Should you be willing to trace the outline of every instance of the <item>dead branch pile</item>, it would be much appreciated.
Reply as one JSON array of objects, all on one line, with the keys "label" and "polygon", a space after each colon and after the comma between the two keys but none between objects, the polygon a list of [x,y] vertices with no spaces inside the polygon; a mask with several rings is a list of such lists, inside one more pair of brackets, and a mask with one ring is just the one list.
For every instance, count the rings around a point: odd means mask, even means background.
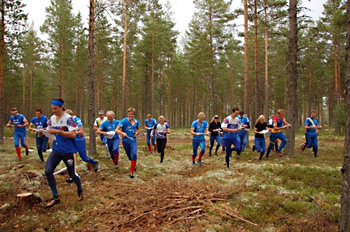
[{"label": "dead branch pile", "polygon": [[[170,182],[162,181],[152,185],[139,185],[124,183],[119,183],[114,185],[104,186],[113,189],[109,191],[110,197],[109,201],[105,200],[105,207],[84,212],[86,222],[96,221],[93,228],[88,228],[88,230],[120,230],[124,231],[128,230],[137,231],[149,231],[162,228],[177,228],[178,226],[187,227],[196,222],[197,219],[206,218],[210,212],[214,213],[219,216],[241,221],[255,226],[257,225],[239,216],[236,210],[227,204],[221,204],[226,202],[230,195],[234,194],[234,191],[227,191],[227,189],[221,189],[217,186],[210,184],[205,186],[198,184],[185,184],[174,181]],[[82,223],[86,225],[89,223]]]}]

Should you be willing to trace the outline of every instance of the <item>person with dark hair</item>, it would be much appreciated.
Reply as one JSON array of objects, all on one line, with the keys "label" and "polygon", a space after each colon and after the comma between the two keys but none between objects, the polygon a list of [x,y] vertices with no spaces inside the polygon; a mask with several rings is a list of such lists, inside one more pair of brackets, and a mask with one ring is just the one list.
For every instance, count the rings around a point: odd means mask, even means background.
[{"label": "person with dark hair", "polygon": [[26,142],[26,126],[28,126],[28,122],[24,116],[24,115],[18,113],[17,109],[16,108],[12,108],[11,110],[11,114],[9,122],[7,123],[7,127],[11,127],[11,124],[13,124],[15,128],[14,131],[14,143],[17,155],[20,160],[21,160],[21,150],[19,146],[19,140],[21,140],[21,146],[25,148],[26,154],[27,155],[29,154],[29,150],[27,145]]},{"label": "person with dark hair", "polygon": [[156,134],[156,138],[157,150],[161,155],[160,163],[163,163],[164,157],[164,151],[166,147],[167,139],[167,134],[170,134],[170,128],[169,124],[165,122],[165,120],[164,116],[160,116],[159,119],[158,123],[156,124],[152,130],[151,134],[151,138],[155,136],[154,134]]},{"label": "person with dark hair", "polygon": [[[88,156],[86,150],[86,139],[84,136],[83,124],[80,118],[75,115],[72,110],[68,109],[66,111],[73,119],[78,128],[77,132],[76,130],[76,135],[75,140],[77,148],[79,155],[84,162],[91,163],[93,166],[95,172],[99,171],[98,170],[98,162]],[[71,180],[67,182],[72,182],[72,180]]]},{"label": "person with dark hair", "polygon": [[[239,131],[245,128],[241,126],[241,122],[238,118],[239,112],[239,108],[234,108],[231,115],[225,118],[221,126],[224,132],[224,139],[226,154],[225,161],[226,159],[226,165],[228,169],[230,165],[230,159],[232,151],[236,151],[237,153],[238,158],[241,152],[241,147],[240,138],[238,135],[238,131]],[[231,148],[232,145],[234,145],[234,148]]]},{"label": "person with dark hair", "polygon": [[316,111],[313,110],[310,117],[305,120],[306,137],[307,141],[302,148],[302,152],[303,150],[304,152],[305,148],[312,148],[314,153],[314,157],[316,158],[317,157],[318,147],[318,130],[322,128],[316,116]]},{"label": "person with dark hair", "polygon": [[240,137],[241,147],[241,152],[244,152],[246,144],[247,144],[248,135],[247,130],[249,131],[250,126],[250,122],[247,116],[244,115],[244,111],[242,110],[240,110],[239,113],[238,118],[241,122],[242,127],[244,127],[244,130],[242,130],[238,131],[238,136]]},{"label": "person with dark hair", "polygon": [[120,142],[118,134],[115,133],[114,136],[112,133],[111,137],[108,137],[108,133],[111,133],[116,132],[115,131],[118,126],[120,122],[119,120],[115,119],[115,113],[112,111],[108,111],[107,114],[107,121],[104,121],[100,126],[100,127],[97,132],[99,134],[103,134],[106,139],[107,139],[106,143],[107,149],[108,147],[109,154],[117,170],[119,168],[118,164],[119,160],[119,146]]},{"label": "person with dark hair", "polygon": [[213,154],[211,153],[214,146],[214,142],[215,140],[217,145],[215,151],[215,156],[217,156],[217,152],[220,146],[220,139],[219,132],[221,132],[221,124],[219,120],[219,116],[217,115],[215,115],[212,120],[209,126],[210,138],[209,156],[211,156]]},{"label": "person with dark hair", "polygon": [[74,155],[77,151],[75,140],[77,127],[72,117],[64,111],[64,101],[61,99],[53,99],[51,102],[51,109],[54,115],[53,115],[48,122],[48,127],[47,132],[54,135],[55,139],[53,143],[52,151],[47,160],[45,168],[45,174],[53,196],[52,200],[44,208],[49,208],[60,202],[57,189],[56,182],[54,175],[54,171],[58,164],[63,160],[67,168],[69,176],[73,179],[77,186],[78,201],[83,201],[83,193],[81,181],[80,176],[76,173],[75,166],[75,160]]},{"label": "person with dark hair", "polygon": [[123,136],[123,141],[122,141],[124,149],[128,157],[131,162],[130,175],[129,173],[130,178],[134,178],[134,171],[136,171],[137,157],[137,142],[136,137],[139,133],[140,127],[139,121],[135,118],[135,112],[136,112],[134,108],[129,108],[127,112],[127,117],[121,120],[115,132]]},{"label": "person with dark hair", "polygon": [[147,133],[146,136],[146,141],[149,152],[152,153],[152,151],[151,142],[154,147],[155,150],[156,148],[155,137],[151,137],[150,135],[152,131],[152,130],[157,123],[157,122],[154,118],[153,119],[151,114],[148,114],[147,117],[144,122],[144,128],[145,128]]},{"label": "person with dark hair", "polygon": [[[43,113],[42,111],[39,107],[37,110],[36,108],[36,116],[32,118],[29,126],[29,130],[36,132],[36,145],[39,157],[42,163],[43,161],[44,163],[43,152],[46,152],[48,144],[48,136],[47,138],[44,134],[43,136],[42,130],[47,128],[47,124],[48,118],[45,116],[41,114]],[[35,129],[34,127],[35,125]]]},{"label": "person with dark hair", "polygon": [[[107,117],[104,115],[104,111],[103,110],[99,110],[98,113],[99,117],[95,119],[94,126],[94,130],[97,132],[101,125],[106,121],[107,121]],[[104,134],[100,134],[100,138],[103,146],[104,144],[105,146],[106,141],[106,137],[105,139]]]}]

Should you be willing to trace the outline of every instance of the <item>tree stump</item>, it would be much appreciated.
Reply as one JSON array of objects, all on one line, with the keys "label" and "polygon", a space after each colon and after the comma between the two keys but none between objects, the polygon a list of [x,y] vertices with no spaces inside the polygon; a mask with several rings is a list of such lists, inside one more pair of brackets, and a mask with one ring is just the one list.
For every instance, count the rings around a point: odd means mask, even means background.
[{"label": "tree stump", "polygon": [[28,193],[30,192],[26,193],[17,194],[17,202],[19,207],[22,208],[27,207],[31,207],[41,202],[41,200],[38,196],[37,198],[33,193]]}]

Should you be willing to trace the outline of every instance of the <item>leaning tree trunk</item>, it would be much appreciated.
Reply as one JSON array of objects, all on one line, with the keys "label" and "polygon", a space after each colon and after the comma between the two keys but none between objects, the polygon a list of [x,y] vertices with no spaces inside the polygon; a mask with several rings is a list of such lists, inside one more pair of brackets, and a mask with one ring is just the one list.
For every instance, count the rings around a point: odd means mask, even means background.
[{"label": "leaning tree trunk", "polygon": [[350,0],[347,0],[347,39],[346,54],[347,70],[346,74],[345,95],[345,106],[346,118],[345,141],[345,150],[344,161],[342,169],[343,177],[342,189],[341,200],[341,216],[339,228],[339,231],[344,232],[350,231]]},{"label": "leaning tree trunk", "polygon": [[289,55],[288,72],[288,76],[287,99],[287,113],[286,111],[287,120],[292,126],[286,133],[288,142],[286,146],[286,154],[294,154],[295,140],[295,133],[297,129],[298,112],[297,99],[297,82],[298,78],[297,61],[298,46],[297,27],[297,0],[289,0],[289,27],[290,31],[289,40]]},{"label": "leaning tree trunk", "polygon": [[127,107],[127,90],[126,71],[127,52],[127,35],[128,25],[127,21],[128,11],[128,0],[125,0],[125,4],[124,23],[124,36],[123,55],[123,85],[122,104],[122,113],[124,117],[126,115]]},{"label": "leaning tree trunk", "polygon": [[95,93],[94,60],[94,12],[95,4],[94,0],[90,0],[89,26],[89,43],[88,47],[89,53],[89,111],[88,109],[89,113],[88,119],[89,123],[89,134],[90,138],[89,141],[89,153],[91,154],[95,154],[96,152],[96,143],[94,127],[93,122],[94,124],[95,114]]},{"label": "leaning tree trunk", "polygon": [[248,84],[249,79],[248,81],[249,76],[248,75],[249,71],[248,60],[248,5],[247,0],[244,0],[244,21],[245,35],[244,54],[245,69],[244,70],[244,91],[243,108],[246,113],[248,113],[248,89],[249,91]]},{"label": "leaning tree trunk", "polygon": [[5,63],[4,59],[5,53],[5,11],[5,0],[1,0],[1,23],[0,30],[1,28],[0,34],[1,32],[0,43],[0,144],[4,143],[3,142],[3,126],[2,126],[4,122],[4,67]]}]

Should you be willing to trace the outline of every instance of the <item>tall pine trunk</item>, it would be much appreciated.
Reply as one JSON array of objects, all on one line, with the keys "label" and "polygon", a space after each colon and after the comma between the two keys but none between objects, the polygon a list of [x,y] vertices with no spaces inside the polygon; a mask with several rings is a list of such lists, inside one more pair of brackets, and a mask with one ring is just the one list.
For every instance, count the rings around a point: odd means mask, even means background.
[{"label": "tall pine trunk", "polygon": [[213,45],[213,41],[212,16],[212,0],[210,0],[208,1],[209,5],[209,39],[210,59],[210,102],[209,113],[213,114],[217,110],[215,106],[214,108],[215,102],[215,86],[214,73],[214,56]]},{"label": "tall pine trunk", "polygon": [[258,117],[261,112],[260,107],[260,102],[259,97],[260,99],[259,92],[259,65],[258,54],[259,50],[258,47],[258,33],[257,28],[258,30],[257,17],[258,17],[257,12],[257,0],[254,0],[254,33],[255,39],[254,43],[255,51],[255,105],[254,114],[255,118]]},{"label": "tall pine trunk", "polygon": [[155,34],[154,29],[155,31],[154,24],[154,13],[152,9],[152,29],[151,36],[152,34],[151,49],[151,85],[151,114],[154,115],[154,80],[155,62]]},{"label": "tall pine trunk", "polygon": [[248,84],[249,79],[248,72],[249,74],[248,57],[248,5],[247,0],[244,0],[244,22],[245,34],[244,55],[245,68],[244,71],[244,92],[243,107],[244,111],[248,113],[248,89],[249,91]]},{"label": "tall pine trunk", "polygon": [[1,0],[1,29],[0,34],[1,32],[0,43],[0,144],[4,143],[3,142],[3,126],[2,126],[5,121],[4,118],[4,74],[5,62],[4,58],[5,54],[5,0]]},{"label": "tall pine trunk", "polygon": [[350,231],[350,0],[347,0],[347,34],[346,57],[346,70],[345,97],[346,126],[345,131],[345,148],[344,161],[342,169],[343,177],[342,189],[341,200],[341,216],[339,228],[339,232],[346,232]]},{"label": "tall pine trunk", "polygon": [[26,114],[26,79],[25,70],[25,66],[24,64],[23,72],[23,76],[22,85],[23,83],[22,90],[22,110],[23,114],[27,115]]},{"label": "tall pine trunk", "polygon": [[298,30],[297,25],[297,0],[289,0],[289,27],[290,31],[289,38],[289,49],[288,53],[289,57],[288,70],[288,82],[287,80],[288,85],[286,89],[287,91],[287,110],[286,115],[287,121],[293,126],[286,131],[287,139],[288,141],[286,147],[286,154],[294,154],[295,140],[295,134],[297,127],[298,116],[297,95],[297,88],[298,72],[297,68],[298,39],[297,34]]},{"label": "tall pine trunk", "polygon": [[268,57],[268,36],[267,15],[267,7],[266,4],[264,9],[265,21],[265,29],[264,27],[265,33],[265,105],[264,112],[266,119],[269,119],[269,80]]},{"label": "tall pine trunk", "polygon": [[171,102],[170,91],[170,58],[168,55],[167,60],[167,117],[170,121],[172,120],[171,115],[171,106],[170,108],[171,103],[170,100]]},{"label": "tall pine trunk", "polygon": [[122,110],[123,118],[126,114],[127,108],[127,90],[126,71],[127,52],[127,35],[128,25],[127,21],[128,11],[128,0],[125,0],[125,4],[124,21],[124,36],[123,55],[123,82],[122,80],[123,85],[122,102]]},{"label": "tall pine trunk", "polygon": [[33,58],[33,54],[31,54],[30,63],[30,84],[29,82],[30,86],[30,93],[29,106],[29,110],[28,112],[30,116],[32,116],[33,110],[33,73],[34,65]]},{"label": "tall pine trunk", "polygon": [[90,0],[89,25],[89,42],[88,46],[89,54],[89,111],[88,121],[89,123],[89,153],[92,154],[96,154],[96,143],[94,127],[93,122],[94,124],[95,116],[95,86],[94,65],[94,16],[95,4],[94,0]]}]

